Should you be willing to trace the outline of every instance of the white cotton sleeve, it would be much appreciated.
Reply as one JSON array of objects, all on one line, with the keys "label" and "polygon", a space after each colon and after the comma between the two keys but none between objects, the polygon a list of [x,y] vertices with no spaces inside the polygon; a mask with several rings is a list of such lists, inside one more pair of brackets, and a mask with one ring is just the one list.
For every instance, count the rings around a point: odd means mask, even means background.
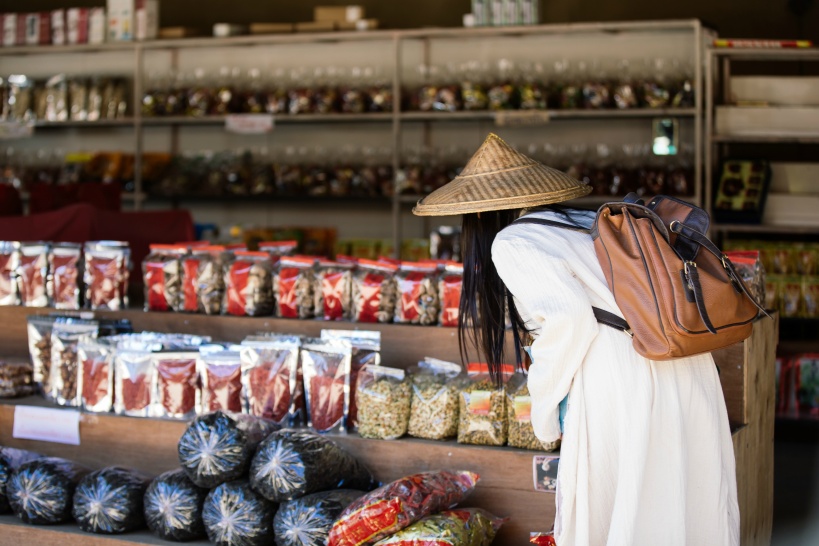
[{"label": "white cotton sleeve", "polygon": [[542,441],[551,442],[560,438],[558,404],[568,393],[573,379],[598,331],[598,327],[589,299],[580,282],[573,274],[563,259],[548,254],[533,243],[517,238],[505,238],[501,235],[495,239],[492,249],[493,262],[501,278],[518,303],[540,328],[540,334],[531,346],[533,362],[529,370],[528,386],[532,400],[532,422],[535,434]]}]

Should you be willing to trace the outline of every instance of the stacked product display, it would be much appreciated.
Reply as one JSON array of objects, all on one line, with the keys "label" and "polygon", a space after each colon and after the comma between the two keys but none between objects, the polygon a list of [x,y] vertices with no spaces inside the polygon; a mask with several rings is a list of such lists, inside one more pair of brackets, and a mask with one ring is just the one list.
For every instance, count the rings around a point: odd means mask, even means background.
[{"label": "stacked product display", "polygon": [[[231,251],[221,246],[151,245],[151,251],[142,264],[145,292],[145,310],[191,312],[240,316],[274,316],[299,319],[342,320],[369,323],[398,323],[428,325],[453,325],[460,293],[458,277],[462,275],[462,265],[452,262],[406,262],[384,259],[378,261],[338,256],[336,261],[310,256],[286,256],[282,252],[292,251],[295,244],[261,242],[259,251]],[[451,307],[442,308],[442,294],[444,303]]]},{"label": "stacked product display", "polygon": [[776,410],[781,414],[793,416],[808,416],[815,417],[819,416],[819,353],[800,353],[777,359],[777,391]]},{"label": "stacked product display", "polygon": [[152,480],[138,471],[114,466],[93,471],[70,461],[4,447],[0,448],[0,477],[3,481],[3,511],[10,510],[24,522],[38,526],[75,521],[86,533],[121,534],[147,527],[164,540],[185,541],[206,538],[216,544],[227,546],[251,546],[275,543],[279,546],[321,546],[410,545],[433,539],[443,546],[489,546],[505,520],[480,509],[458,507],[476,488],[479,475],[466,471],[432,471],[411,475],[381,487],[364,465],[330,439],[305,430],[283,429],[264,419],[218,411],[194,419],[178,441],[179,469],[168,471]]},{"label": "stacked product display", "polygon": [[120,310],[128,306],[127,289],[130,265],[130,249],[128,243],[117,241],[90,241],[82,245],[73,243],[19,242],[0,241],[0,305],[21,305],[29,307],[53,307],[63,310],[76,310],[83,306],[92,309]]}]

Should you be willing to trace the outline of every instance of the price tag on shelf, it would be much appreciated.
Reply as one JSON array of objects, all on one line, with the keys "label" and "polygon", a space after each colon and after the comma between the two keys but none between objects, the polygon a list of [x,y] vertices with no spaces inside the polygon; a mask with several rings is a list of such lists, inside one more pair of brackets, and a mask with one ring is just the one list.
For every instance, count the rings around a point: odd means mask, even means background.
[{"label": "price tag on shelf", "polygon": [[272,131],[274,127],[274,119],[273,115],[267,114],[237,114],[227,116],[225,122],[225,129],[229,132],[240,134],[266,134]]},{"label": "price tag on shelf", "polygon": [[79,411],[26,406],[16,406],[15,410],[12,434],[13,438],[43,441],[73,445],[80,445],[80,436],[79,429],[80,415]]},{"label": "price tag on shelf", "polygon": [[557,472],[559,460],[559,455],[535,455],[533,458],[533,470],[534,490],[540,492],[555,493],[557,484]]},{"label": "price tag on shelf", "polygon": [[32,136],[34,131],[34,124],[29,122],[9,121],[2,121],[0,124],[0,139],[14,139],[27,138]]},{"label": "price tag on shelf", "polygon": [[535,126],[548,124],[550,120],[550,113],[547,111],[500,111],[495,114],[495,124],[500,127],[505,126]]}]

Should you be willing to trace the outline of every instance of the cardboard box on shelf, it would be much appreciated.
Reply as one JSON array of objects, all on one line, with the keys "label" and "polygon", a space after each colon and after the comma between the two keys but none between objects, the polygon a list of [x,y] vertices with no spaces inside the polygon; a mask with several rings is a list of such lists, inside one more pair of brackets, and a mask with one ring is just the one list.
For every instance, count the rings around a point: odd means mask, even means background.
[{"label": "cardboard box on shelf", "polygon": [[52,10],[50,14],[51,20],[51,43],[54,45],[64,45],[66,42],[66,11],[63,9]]},{"label": "cardboard box on shelf", "polygon": [[90,8],[69,8],[66,12],[66,40],[68,44],[83,44],[88,43],[89,18],[90,12]]},{"label": "cardboard box on shelf", "polygon": [[249,27],[250,34],[266,34],[289,33],[294,32],[294,25],[291,23],[252,23]]},{"label": "cardboard box on shelf", "polygon": [[134,38],[135,26],[135,0],[107,0],[108,24],[108,37],[109,41],[132,41]]},{"label": "cardboard box on shelf", "polygon": [[364,7],[359,5],[348,5],[344,6],[316,6],[314,9],[314,21],[319,22],[341,23],[345,22],[349,23],[353,23],[365,17]]},{"label": "cardboard box on shelf", "polygon": [[136,29],[135,34],[137,40],[152,40],[157,38],[159,27],[159,4],[158,0],[136,0],[135,25]]},{"label": "cardboard box on shelf", "polygon": [[177,39],[191,37],[200,36],[201,32],[197,29],[189,27],[163,27],[158,30],[158,38],[163,39]]},{"label": "cardboard box on shelf", "polygon": [[336,23],[329,21],[313,21],[311,22],[300,22],[295,24],[295,28],[296,32],[329,32],[335,30]]},{"label": "cardboard box on shelf", "polygon": [[106,39],[106,13],[104,8],[91,8],[88,21],[88,43],[95,44],[105,43]]}]

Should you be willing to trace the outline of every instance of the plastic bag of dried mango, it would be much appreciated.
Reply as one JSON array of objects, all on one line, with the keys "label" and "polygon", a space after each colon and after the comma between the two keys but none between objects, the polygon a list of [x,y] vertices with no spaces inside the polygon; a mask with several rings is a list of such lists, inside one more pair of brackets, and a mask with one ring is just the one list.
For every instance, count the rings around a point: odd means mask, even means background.
[{"label": "plastic bag of dried mango", "polygon": [[494,516],[485,510],[474,508],[452,510],[426,517],[392,536],[377,543],[376,546],[418,546],[432,544],[439,546],[490,546],[497,532],[506,520]]}]

